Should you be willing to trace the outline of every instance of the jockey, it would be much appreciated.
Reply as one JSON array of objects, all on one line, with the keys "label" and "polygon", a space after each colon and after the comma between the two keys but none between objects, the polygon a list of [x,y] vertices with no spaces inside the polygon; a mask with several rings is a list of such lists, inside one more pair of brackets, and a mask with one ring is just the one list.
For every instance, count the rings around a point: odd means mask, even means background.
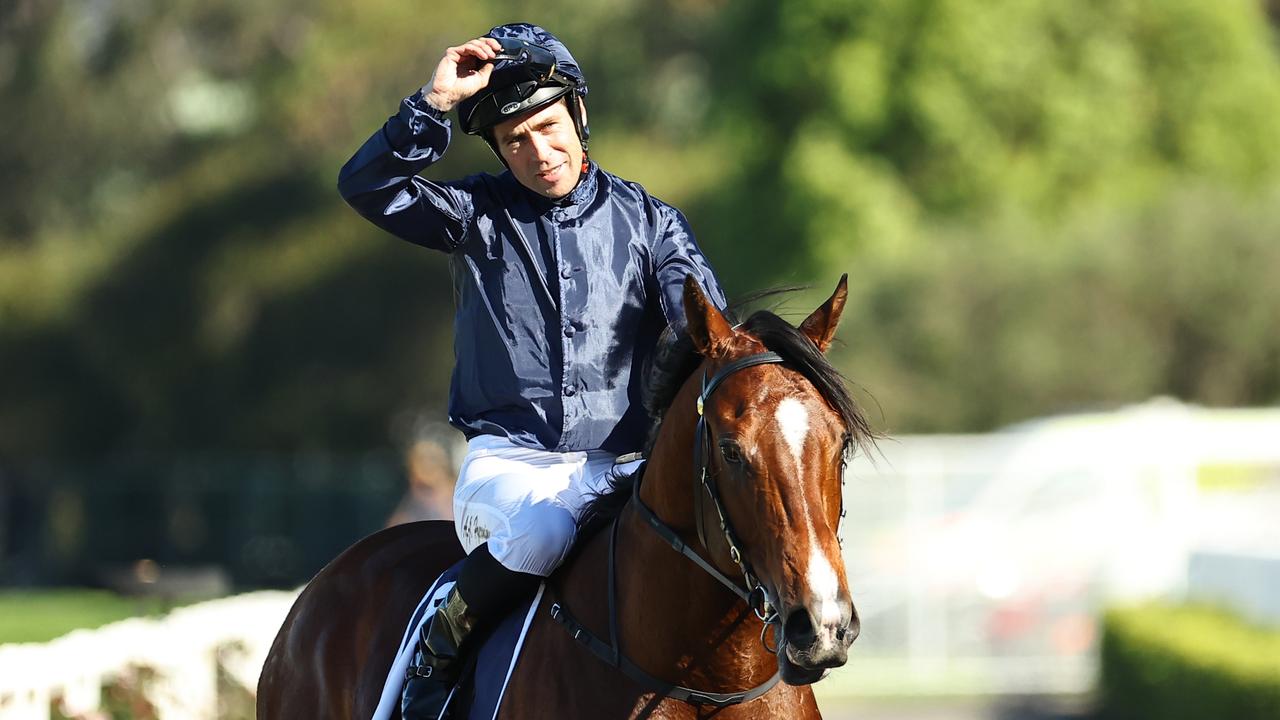
[{"label": "jockey", "polygon": [[[725,298],[682,213],[633,183],[606,172],[589,159],[585,77],[565,46],[541,27],[521,23],[495,27],[484,36],[447,49],[428,84],[409,97],[340,170],[339,189],[345,200],[365,218],[402,239],[450,254],[456,306],[449,421],[469,438],[454,496],[455,527],[468,555],[443,605],[423,627],[402,702],[405,720],[437,717],[456,678],[466,639],[473,629],[498,620],[566,558],[575,538],[578,520],[590,494],[609,490],[618,456],[641,448],[649,421],[641,402],[642,371],[666,325],[683,327],[682,282],[691,273],[722,308]],[[483,137],[507,170],[499,175],[477,174],[449,182],[429,181],[416,175],[440,159],[451,141],[451,124],[445,113],[457,109],[462,131]]]}]

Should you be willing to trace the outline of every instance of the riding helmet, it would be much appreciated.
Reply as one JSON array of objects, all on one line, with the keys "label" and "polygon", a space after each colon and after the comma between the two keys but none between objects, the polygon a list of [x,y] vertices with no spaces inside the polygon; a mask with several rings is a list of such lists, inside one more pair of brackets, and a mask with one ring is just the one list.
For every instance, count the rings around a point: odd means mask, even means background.
[{"label": "riding helmet", "polygon": [[562,42],[541,27],[526,23],[516,23],[493,27],[485,36],[499,40],[503,47],[487,86],[475,95],[460,102],[457,107],[461,129],[468,134],[480,134],[493,146],[491,128],[508,119],[546,106],[566,96],[571,100],[567,105],[576,130],[585,150],[589,133],[575,100],[586,96],[587,84],[579,65]]}]

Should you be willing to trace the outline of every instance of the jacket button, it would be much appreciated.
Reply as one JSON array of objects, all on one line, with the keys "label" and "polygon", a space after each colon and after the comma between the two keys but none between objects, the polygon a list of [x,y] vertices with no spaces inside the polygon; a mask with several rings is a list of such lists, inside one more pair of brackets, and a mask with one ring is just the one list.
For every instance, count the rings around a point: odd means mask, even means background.
[{"label": "jacket button", "polygon": [[570,338],[574,337],[575,331],[574,327],[571,324],[567,323],[563,326],[563,333],[565,337]]},{"label": "jacket button", "polygon": [[576,393],[576,389],[572,386],[566,384],[563,388],[563,392],[564,396],[569,397],[573,397]]},{"label": "jacket button", "polygon": [[560,275],[564,279],[570,279],[572,275],[572,268],[566,266],[562,268]]}]

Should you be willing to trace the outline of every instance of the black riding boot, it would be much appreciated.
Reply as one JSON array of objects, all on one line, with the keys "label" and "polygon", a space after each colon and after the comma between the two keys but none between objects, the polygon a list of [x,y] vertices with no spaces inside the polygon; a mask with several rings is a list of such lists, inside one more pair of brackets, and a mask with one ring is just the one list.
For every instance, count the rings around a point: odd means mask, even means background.
[{"label": "black riding boot", "polygon": [[502,617],[520,600],[532,593],[540,581],[540,577],[507,569],[491,556],[486,543],[475,551],[463,562],[457,583],[449,592],[444,602],[422,628],[412,665],[407,672],[401,707],[403,720],[435,720],[449,717],[441,714],[444,704],[457,681],[467,650],[467,639],[478,626],[486,626]]},{"label": "black riding boot", "polygon": [[476,620],[456,585],[450,591],[445,601],[422,627],[412,666],[408,669],[402,700],[402,717],[406,720],[435,720],[440,717],[445,702],[458,679],[458,671],[462,645],[475,627]]}]

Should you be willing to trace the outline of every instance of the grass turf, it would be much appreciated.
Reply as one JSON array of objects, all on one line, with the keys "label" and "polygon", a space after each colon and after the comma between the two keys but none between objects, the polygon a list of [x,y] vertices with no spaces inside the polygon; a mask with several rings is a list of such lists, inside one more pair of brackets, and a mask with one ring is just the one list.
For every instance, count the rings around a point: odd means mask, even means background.
[{"label": "grass turf", "polygon": [[0,592],[0,643],[44,642],[81,628],[95,628],[118,620],[141,615],[159,616],[174,607],[174,603],[158,598],[127,598],[106,591],[78,589],[60,589],[56,590],[13,590]]}]

